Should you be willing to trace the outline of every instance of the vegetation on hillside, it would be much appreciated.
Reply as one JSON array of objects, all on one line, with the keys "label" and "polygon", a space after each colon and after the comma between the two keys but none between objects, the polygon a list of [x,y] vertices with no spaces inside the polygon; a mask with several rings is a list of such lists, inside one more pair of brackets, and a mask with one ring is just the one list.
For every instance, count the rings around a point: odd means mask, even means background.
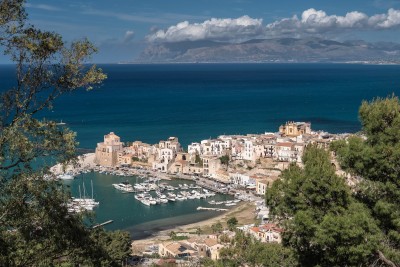
[{"label": "vegetation on hillside", "polygon": [[13,88],[1,88],[0,105],[0,266],[51,266],[59,264],[106,266],[120,265],[123,258],[129,255],[130,234],[119,232],[105,232],[100,229],[94,230],[84,224],[81,216],[69,214],[66,206],[69,196],[60,183],[44,179],[44,175],[48,173],[48,159],[64,162],[74,161],[76,152],[75,133],[64,127],[58,126],[56,122],[40,118],[41,112],[52,107],[55,100],[64,94],[83,88],[90,89],[102,82],[107,76],[96,66],[84,65],[85,61],[97,50],[88,40],[77,41],[68,45],[64,43],[61,36],[53,32],[42,31],[27,23],[27,15],[24,8],[25,0],[0,0],[0,50],[5,51],[16,67],[16,79]]}]

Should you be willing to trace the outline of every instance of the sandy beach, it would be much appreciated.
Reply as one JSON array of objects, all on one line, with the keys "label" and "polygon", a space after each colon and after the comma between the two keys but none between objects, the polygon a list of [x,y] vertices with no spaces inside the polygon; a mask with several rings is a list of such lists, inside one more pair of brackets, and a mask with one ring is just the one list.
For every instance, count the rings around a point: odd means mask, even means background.
[{"label": "sandy beach", "polygon": [[132,248],[133,254],[140,255],[148,246],[156,244],[170,239],[169,235],[172,230],[176,233],[179,233],[190,236],[191,235],[196,235],[195,232],[199,227],[204,234],[211,233],[211,225],[220,222],[226,228],[226,221],[230,218],[235,216],[238,221],[238,225],[250,224],[255,222],[255,207],[254,203],[245,202],[240,204],[234,208],[218,216],[199,222],[186,225],[179,226],[166,230],[161,231],[153,234],[154,235],[145,239],[135,240],[132,241]]}]

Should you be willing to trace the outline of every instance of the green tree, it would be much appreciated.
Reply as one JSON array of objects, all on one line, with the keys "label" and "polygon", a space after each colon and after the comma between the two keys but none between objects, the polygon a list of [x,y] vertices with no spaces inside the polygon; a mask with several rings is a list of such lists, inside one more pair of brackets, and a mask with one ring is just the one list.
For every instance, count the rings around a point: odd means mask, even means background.
[{"label": "green tree", "polygon": [[170,238],[172,239],[176,239],[177,235],[174,231],[171,231],[169,234]]},{"label": "green tree", "polygon": [[197,235],[201,235],[203,233],[203,229],[202,231],[201,227],[197,227],[196,229],[196,233]]},{"label": "green tree", "polygon": [[81,88],[89,89],[101,83],[107,76],[96,66],[83,65],[96,50],[88,40],[76,41],[67,46],[59,34],[39,30],[27,24],[23,0],[1,0],[0,5],[0,46],[14,63],[16,70],[16,80],[12,88],[1,88],[0,105],[0,266],[51,266],[58,262],[69,262],[75,264],[86,262],[90,265],[101,266],[104,259],[116,257],[101,246],[90,228],[84,224],[81,216],[69,214],[66,205],[69,195],[59,182],[45,180],[44,175],[49,175],[48,166],[51,162],[74,162],[76,153],[75,133],[64,127],[58,126],[55,121],[40,118],[41,111],[52,108],[54,101],[61,96]]},{"label": "green tree", "polygon": [[230,161],[229,155],[226,155],[219,157],[221,164],[228,166],[229,164],[229,159]]},{"label": "green tree", "polygon": [[221,223],[220,222],[216,222],[218,223],[212,224],[211,228],[213,233],[221,233],[223,229],[223,227]]},{"label": "green tree", "polygon": [[275,243],[262,243],[254,239],[240,231],[238,231],[233,241],[232,246],[224,248],[220,253],[221,258],[219,261],[215,262],[213,266],[269,266],[273,267],[284,266],[297,266],[298,264],[295,254],[290,248],[286,248],[279,244]]},{"label": "green tree", "polygon": [[365,265],[372,262],[377,249],[380,232],[375,222],[366,208],[352,197],[351,192],[344,179],[335,174],[335,170],[330,161],[329,153],[314,146],[308,146],[303,155],[304,169],[292,164],[287,170],[282,172],[281,179],[273,184],[271,189],[266,193],[266,202],[275,218],[280,220],[285,229],[283,236],[283,246],[292,248],[298,255],[300,264],[304,266],[348,266]]},{"label": "green tree", "polygon": [[199,166],[203,166],[203,161],[198,153],[197,155],[196,153],[195,158],[195,163],[201,165]]},{"label": "green tree", "polygon": [[237,221],[236,217],[231,217],[229,220],[228,218],[227,225],[229,229],[229,230],[233,231],[238,223],[238,219]]},{"label": "green tree", "polygon": [[366,138],[359,136],[353,136],[345,140],[337,141],[332,144],[331,149],[336,153],[342,168],[358,177],[359,181],[354,188],[355,191],[354,196],[368,207],[373,216],[377,221],[383,235],[377,254],[381,262],[391,266],[400,265],[400,152],[400,103],[398,97],[392,96],[385,98],[378,98],[370,102],[364,101],[359,110],[359,116],[361,121],[363,134]]}]

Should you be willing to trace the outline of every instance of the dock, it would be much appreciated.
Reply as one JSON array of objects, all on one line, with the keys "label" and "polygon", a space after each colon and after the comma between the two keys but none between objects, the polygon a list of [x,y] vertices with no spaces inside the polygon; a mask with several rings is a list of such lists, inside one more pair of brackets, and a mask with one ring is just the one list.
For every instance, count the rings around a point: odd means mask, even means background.
[{"label": "dock", "polygon": [[200,206],[196,209],[199,210],[205,210],[220,211],[228,211],[228,209],[218,208],[214,208],[202,207]]},{"label": "dock", "polygon": [[109,224],[113,222],[113,220],[108,220],[108,221],[98,224],[92,227],[94,229],[98,227],[99,227]]}]

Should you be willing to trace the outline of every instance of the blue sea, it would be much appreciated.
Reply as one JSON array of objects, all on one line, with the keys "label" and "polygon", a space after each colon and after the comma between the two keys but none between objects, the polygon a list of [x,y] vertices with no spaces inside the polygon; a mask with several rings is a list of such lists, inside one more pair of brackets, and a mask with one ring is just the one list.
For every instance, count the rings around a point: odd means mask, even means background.
[{"label": "blue sea", "polygon": [[[392,94],[400,95],[400,66],[394,65],[299,64],[174,64],[172,65],[99,65],[109,77],[102,86],[91,91],[80,90],[69,94],[56,101],[53,110],[43,113],[42,116],[67,123],[68,127],[77,132],[77,137],[81,148],[94,149],[97,142],[101,142],[104,134],[114,131],[124,141],[141,140],[148,143],[156,143],[171,136],[177,136],[184,147],[191,143],[223,134],[236,134],[276,132],[281,124],[289,120],[311,122],[313,130],[323,130],[334,133],[359,131],[361,127],[358,117],[358,108],[363,100],[370,101],[376,97],[385,97]],[[154,210],[147,214],[143,207],[132,210],[131,205],[136,205],[128,196],[115,193],[111,186],[114,178],[97,175],[89,177],[94,181],[94,190],[108,208],[99,208],[98,215],[102,220],[112,219],[116,221],[108,229],[126,229],[143,232],[170,226],[178,222],[183,223],[214,215],[210,213],[198,213],[188,204],[170,212],[169,216]],[[14,85],[12,66],[2,65],[0,69],[0,86],[2,90]],[[77,180],[72,187],[76,195]],[[142,216],[131,216],[136,213]]]}]

